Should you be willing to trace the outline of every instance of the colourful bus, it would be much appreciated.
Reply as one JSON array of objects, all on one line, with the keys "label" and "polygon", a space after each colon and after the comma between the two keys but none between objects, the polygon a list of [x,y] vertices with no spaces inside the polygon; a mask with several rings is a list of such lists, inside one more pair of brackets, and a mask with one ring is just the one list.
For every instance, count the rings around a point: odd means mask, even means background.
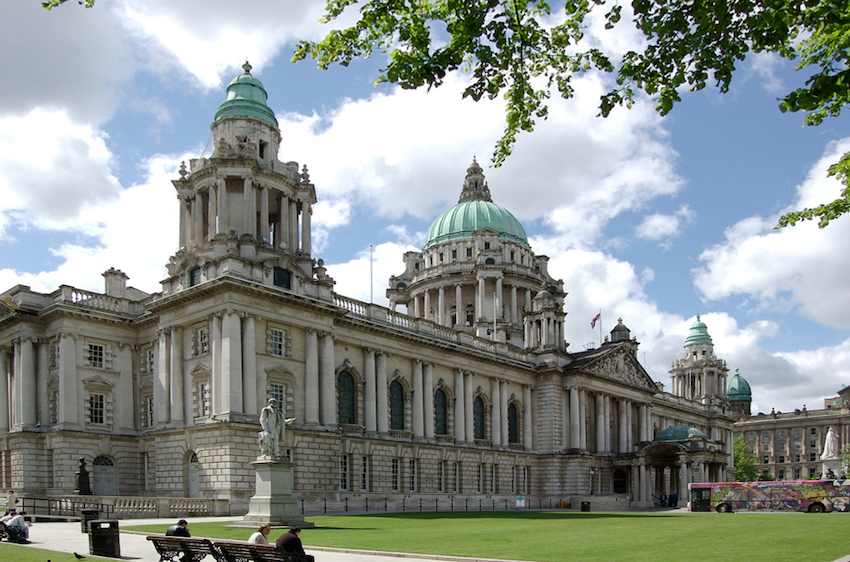
[{"label": "colourful bus", "polygon": [[845,512],[850,510],[850,480],[776,481],[695,483],[689,484],[690,496],[689,511],[705,511],[732,512],[736,510],[790,510],[817,513],[836,511]]}]

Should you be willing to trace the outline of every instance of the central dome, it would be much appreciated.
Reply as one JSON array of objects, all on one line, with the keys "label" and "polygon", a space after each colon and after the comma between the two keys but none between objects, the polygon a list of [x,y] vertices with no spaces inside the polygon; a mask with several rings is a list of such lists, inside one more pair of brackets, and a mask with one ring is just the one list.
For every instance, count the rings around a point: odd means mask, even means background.
[{"label": "central dome", "polygon": [[259,119],[276,129],[278,128],[278,123],[273,111],[267,105],[267,93],[261,82],[250,74],[251,66],[246,62],[243,66],[244,73],[231,81],[227,88],[227,99],[220,105],[213,121],[217,122],[224,117],[251,117]]},{"label": "central dome", "polygon": [[443,212],[431,225],[427,231],[423,250],[434,245],[454,239],[471,238],[475,232],[485,228],[490,228],[500,233],[502,238],[529,247],[526,233],[520,222],[506,209],[492,202],[488,186],[484,182],[483,170],[474,159],[472,164],[468,169],[459,203]]}]

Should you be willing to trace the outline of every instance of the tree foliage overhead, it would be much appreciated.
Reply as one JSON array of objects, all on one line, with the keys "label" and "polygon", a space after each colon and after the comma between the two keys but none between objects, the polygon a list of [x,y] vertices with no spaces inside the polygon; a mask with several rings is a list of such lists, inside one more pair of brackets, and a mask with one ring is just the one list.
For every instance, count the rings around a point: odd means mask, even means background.
[{"label": "tree foliage overhead", "polygon": [[[322,41],[298,43],[293,61],[313,57],[321,69],[378,53],[389,54],[389,61],[377,80],[410,89],[440,86],[450,71],[466,70],[471,78],[462,95],[477,100],[502,96],[506,99],[506,123],[502,138],[497,143],[492,161],[499,166],[511,152],[519,131],[532,131],[538,119],[546,119],[552,92],[569,99],[574,94],[572,78],[593,71],[613,74],[613,86],[600,98],[599,113],[607,117],[616,106],[630,107],[641,91],[654,99],[660,115],[671,111],[684,89],[699,90],[710,84],[727,93],[737,64],[752,52],[770,52],[797,62],[797,70],[807,74],[804,85],[778,100],[782,112],[804,112],[806,125],[819,125],[827,116],[837,116],[850,99],[850,8],[848,0],[632,0],[629,12],[619,0],[335,0],[326,0],[324,23],[342,18],[347,10],[359,10],[353,26],[331,30]],[[781,217],[780,227],[817,218],[821,228],[850,209],[850,152],[832,166],[828,172],[845,186],[838,200]],[[642,47],[625,53],[607,52],[585,34],[592,17],[600,16],[609,30],[627,27],[643,36]],[[48,10],[69,0],[43,1]],[[79,4],[91,7],[95,0],[78,0]]]},{"label": "tree foliage overhead", "polygon": [[758,480],[759,476],[759,472],[756,465],[757,461],[755,454],[751,451],[748,443],[740,437],[735,437],[733,444],[735,479],[739,482],[749,482]]}]

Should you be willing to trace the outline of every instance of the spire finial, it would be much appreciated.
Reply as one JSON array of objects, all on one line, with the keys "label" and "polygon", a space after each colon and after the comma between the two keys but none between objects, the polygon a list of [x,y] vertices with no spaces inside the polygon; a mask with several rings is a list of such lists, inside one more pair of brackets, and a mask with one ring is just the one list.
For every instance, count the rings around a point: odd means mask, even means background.
[{"label": "spire finial", "polygon": [[249,63],[246,57],[246,61],[242,66],[243,69],[245,74],[249,74],[250,76],[250,72],[252,68],[252,67]]}]

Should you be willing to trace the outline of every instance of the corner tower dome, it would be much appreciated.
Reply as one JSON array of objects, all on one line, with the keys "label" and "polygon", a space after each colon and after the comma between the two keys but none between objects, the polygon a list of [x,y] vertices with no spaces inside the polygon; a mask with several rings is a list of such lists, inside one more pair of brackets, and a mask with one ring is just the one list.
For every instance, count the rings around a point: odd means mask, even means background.
[{"label": "corner tower dome", "polygon": [[727,387],[727,398],[731,401],[750,401],[752,398],[752,393],[751,388],[747,381],[741,376],[738,369],[736,369],[735,374],[729,381]]},{"label": "corner tower dome", "polygon": [[713,344],[712,340],[708,333],[706,324],[701,321],[698,315],[696,322],[691,326],[689,334],[686,339],[685,346],[696,344]]},{"label": "corner tower dome", "polygon": [[225,117],[254,117],[277,129],[278,123],[273,112],[266,103],[268,96],[261,82],[250,74],[251,66],[247,61],[243,66],[244,73],[233,79],[228,86],[226,99],[219,107],[214,120],[216,122]]},{"label": "corner tower dome", "polygon": [[468,169],[462,192],[458,203],[438,216],[427,231],[423,250],[440,243],[456,239],[471,238],[474,233],[485,228],[490,228],[498,232],[501,238],[529,247],[526,233],[520,222],[506,209],[492,202],[489,188],[484,180],[483,170],[474,158],[472,163]]}]

